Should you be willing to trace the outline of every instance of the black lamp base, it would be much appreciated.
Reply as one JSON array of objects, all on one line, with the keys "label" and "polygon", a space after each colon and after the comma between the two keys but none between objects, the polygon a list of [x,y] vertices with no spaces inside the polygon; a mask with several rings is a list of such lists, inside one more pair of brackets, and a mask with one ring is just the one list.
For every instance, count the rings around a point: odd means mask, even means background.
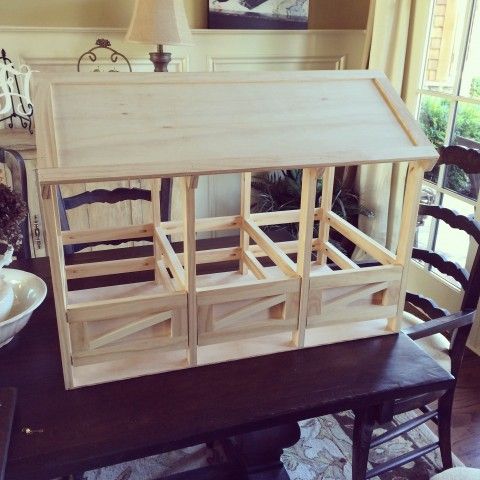
[{"label": "black lamp base", "polygon": [[154,65],[154,72],[168,72],[168,65],[171,60],[171,53],[163,52],[163,47],[160,45],[158,45],[158,52],[150,52],[150,59]]}]

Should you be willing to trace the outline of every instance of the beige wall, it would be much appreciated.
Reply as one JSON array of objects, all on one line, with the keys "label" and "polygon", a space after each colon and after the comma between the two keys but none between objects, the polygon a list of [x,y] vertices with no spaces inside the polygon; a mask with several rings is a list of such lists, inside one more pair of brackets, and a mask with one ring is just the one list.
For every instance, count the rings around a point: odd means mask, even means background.
[{"label": "beige wall", "polygon": [[[14,26],[55,26],[78,27],[127,27],[134,0],[0,0],[0,24]],[[369,0],[310,0],[310,29],[365,29],[368,12]],[[207,8],[208,0],[185,0],[187,11],[192,28],[207,28]]]}]

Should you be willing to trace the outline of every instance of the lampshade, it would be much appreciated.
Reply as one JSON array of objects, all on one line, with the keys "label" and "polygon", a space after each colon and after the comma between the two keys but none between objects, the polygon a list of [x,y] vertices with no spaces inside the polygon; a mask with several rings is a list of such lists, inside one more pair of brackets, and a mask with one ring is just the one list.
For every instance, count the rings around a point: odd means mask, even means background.
[{"label": "lampshade", "polygon": [[149,44],[166,45],[193,45],[193,40],[186,16],[183,0],[136,0],[132,18],[126,36],[127,41]]}]

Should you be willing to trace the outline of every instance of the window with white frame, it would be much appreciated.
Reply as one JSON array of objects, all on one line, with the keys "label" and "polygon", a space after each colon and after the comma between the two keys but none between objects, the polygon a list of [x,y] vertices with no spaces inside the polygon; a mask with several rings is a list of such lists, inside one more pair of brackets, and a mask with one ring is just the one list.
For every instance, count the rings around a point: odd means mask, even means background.
[{"label": "window with white frame", "polygon": [[[421,82],[417,117],[427,135],[436,146],[457,144],[472,148],[480,148],[480,0],[433,0],[428,46],[424,62],[423,77]],[[462,171],[453,166],[440,166],[425,175],[424,194],[444,206],[467,215],[474,214],[479,202],[480,175],[467,175]],[[445,253],[463,266],[468,265],[469,251],[469,239],[466,233],[449,229],[442,221],[433,221],[427,217],[418,229],[416,243],[419,247],[432,249],[440,253]]]}]

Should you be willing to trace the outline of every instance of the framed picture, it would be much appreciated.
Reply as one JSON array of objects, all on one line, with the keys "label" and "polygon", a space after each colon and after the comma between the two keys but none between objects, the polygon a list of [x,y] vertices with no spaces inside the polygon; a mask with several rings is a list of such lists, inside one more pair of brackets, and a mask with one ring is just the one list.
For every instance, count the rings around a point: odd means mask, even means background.
[{"label": "framed picture", "polygon": [[308,29],[309,0],[209,0],[209,28],[226,29]]}]

